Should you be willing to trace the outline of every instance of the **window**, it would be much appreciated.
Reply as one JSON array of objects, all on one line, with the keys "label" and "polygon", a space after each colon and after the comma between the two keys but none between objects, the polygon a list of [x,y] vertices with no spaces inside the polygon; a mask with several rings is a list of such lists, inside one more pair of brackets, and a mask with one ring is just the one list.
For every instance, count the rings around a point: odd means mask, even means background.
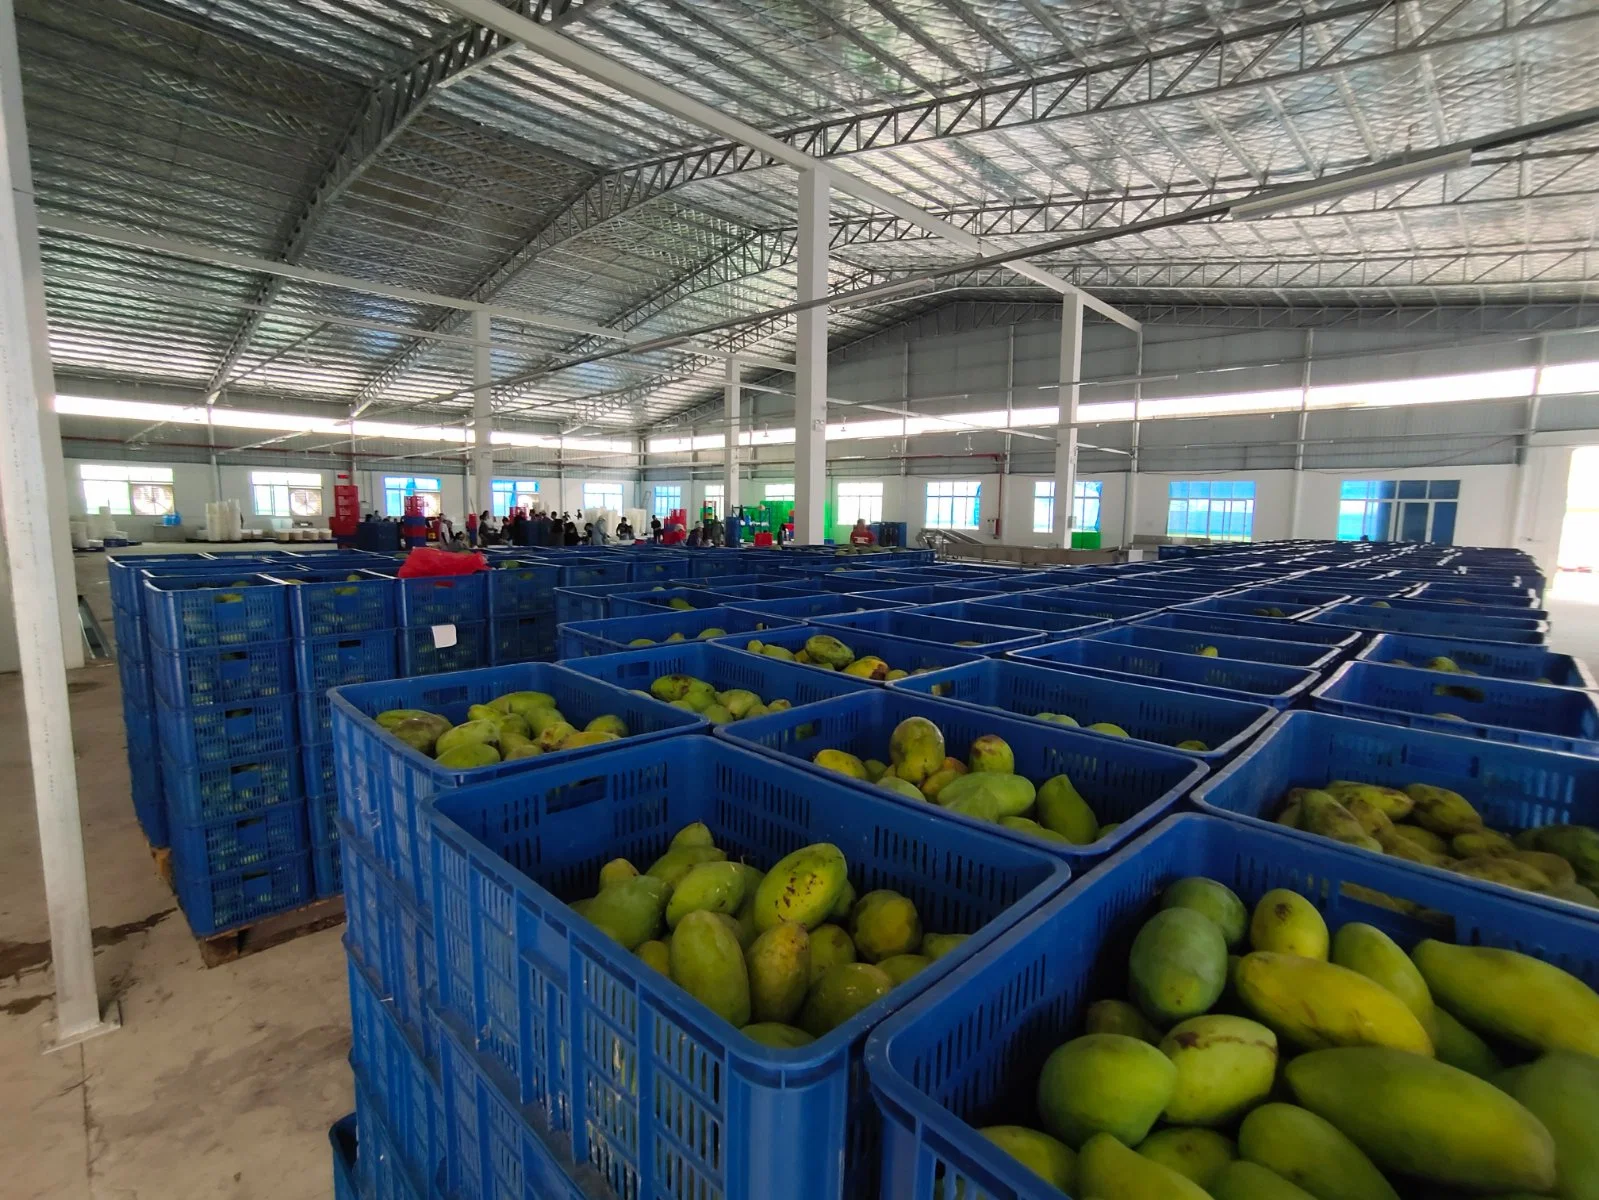
[{"label": "window", "polygon": [[706,484],[704,490],[704,506],[712,511],[713,516],[718,519],[724,519],[725,485],[721,484]]},{"label": "window", "polygon": [[601,509],[621,510],[623,503],[623,485],[619,482],[584,482],[582,492],[584,510]]},{"label": "window", "polygon": [[929,528],[974,529],[979,527],[981,483],[976,481],[940,481],[927,483],[926,490],[925,526]]},{"label": "window", "polygon": [[406,497],[414,496],[420,498],[423,516],[433,517],[441,514],[441,486],[439,478],[421,477],[383,477],[384,515],[397,518],[404,516]]},{"label": "window", "polygon": [[765,485],[763,494],[766,501],[783,502],[793,503],[796,498],[795,483]]},{"label": "window", "polygon": [[1341,483],[1336,535],[1339,540],[1434,542],[1451,545],[1458,510],[1459,480],[1346,480]]},{"label": "window", "polygon": [[255,515],[277,517],[306,517],[321,516],[323,509],[321,475],[317,473],[254,471],[250,474]]},{"label": "window", "polygon": [[1173,537],[1204,538],[1215,540],[1247,541],[1252,539],[1255,489],[1254,481],[1192,481],[1170,483],[1167,534]]},{"label": "window", "polygon": [[653,489],[653,502],[652,515],[664,521],[674,510],[683,508],[682,493],[682,485],[656,485]]},{"label": "window", "polygon": [[513,509],[519,508],[529,512],[535,507],[539,498],[539,484],[538,480],[518,479],[491,479],[491,515],[498,518],[508,518]]},{"label": "window", "polygon": [[[1100,512],[1103,482],[1077,480],[1074,485],[1073,532],[1099,532]],[[1043,534],[1054,533],[1054,509],[1055,481],[1035,481],[1034,495],[1033,532]]]},{"label": "window", "polygon": [[870,524],[880,522],[882,518],[884,484],[880,482],[840,482],[837,486],[837,522],[842,525],[853,527],[857,520],[863,520]]},{"label": "window", "polygon": [[165,516],[176,512],[172,469],[164,467],[81,464],[80,476],[87,513],[96,513],[104,506],[115,516],[132,515],[155,517]]}]

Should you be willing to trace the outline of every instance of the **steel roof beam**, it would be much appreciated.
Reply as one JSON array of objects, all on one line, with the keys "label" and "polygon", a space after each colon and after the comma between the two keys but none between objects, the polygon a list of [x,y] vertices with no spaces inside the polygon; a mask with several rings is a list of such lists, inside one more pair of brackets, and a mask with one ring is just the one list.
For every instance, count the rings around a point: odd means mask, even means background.
[{"label": "steel roof beam", "polygon": [[[480,25],[468,23],[371,87],[320,176],[291,222],[273,258],[297,263],[334,204],[409,127],[440,91],[456,84],[520,48],[514,41]],[[204,389],[211,398],[231,381],[232,373],[264,319],[258,312],[243,320]],[[581,0],[515,0],[517,12],[530,18],[554,26],[566,23],[585,10]],[[272,276],[261,282],[253,303],[268,307],[282,286],[282,277]]]}]

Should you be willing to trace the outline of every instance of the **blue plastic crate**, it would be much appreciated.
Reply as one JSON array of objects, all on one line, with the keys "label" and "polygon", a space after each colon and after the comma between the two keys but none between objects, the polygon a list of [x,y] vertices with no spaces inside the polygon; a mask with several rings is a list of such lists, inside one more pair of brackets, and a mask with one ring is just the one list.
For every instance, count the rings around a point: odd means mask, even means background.
[{"label": "blue plastic crate", "polygon": [[796,578],[793,582],[778,584],[769,583],[725,585],[719,581],[701,581],[715,585],[715,593],[723,604],[735,601],[758,601],[788,599],[798,596],[819,594],[820,589],[808,588],[806,581]]},{"label": "blue plastic crate", "polygon": [[874,590],[856,593],[861,596],[873,599],[892,601],[907,606],[921,606],[956,601],[969,601],[987,599],[992,593],[970,587],[941,583],[937,584],[903,585],[885,584]]},{"label": "blue plastic crate", "polygon": [[297,743],[294,696],[284,695],[200,706],[172,707],[163,700],[157,701],[156,714],[159,740],[164,755],[181,767],[204,767],[246,757],[258,757],[291,750]]},{"label": "blue plastic crate", "polygon": [[904,609],[886,609],[877,612],[851,613],[817,617],[812,623],[820,627],[842,631],[863,630],[897,638],[965,649],[984,655],[996,655],[1043,642],[1046,635],[1035,629],[973,621],[956,620]]},{"label": "blue plastic crate", "polygon": [[[176,651],[155,650],[150,654],[148,672],[155,694],[172,707],[199,706],[279,696],[295,691],[295,673],[290,641],[245,644],[234,647]],[[124,692],[129,691],[127,674],[123,674]]]},{"label": "blue plastic crate", "polygon": [[353,962],[358,962],[388,1005],[407,1041],[424,1062],[436,1062],[438,1053],[438,1022],[435,1010],[437,990],[437,960],[432,921],[407,895],[397,882],[368,853],[346,827],[341,828],[340,847],[347,919],[347,945]]},{"label": "blue plastic crate", "polygon": [[772,622],[809,622],[821,617],[866,611],[902,609],[908,607],[892,601],[873,599],[862,593],[818,593],[775,600],[731,600],[726,607],[752,615],[757,619]]},{"label": "blue plastic crate", "polygon": [[[715,639],[715,643],[745,653],[751,639],[797,653],[809,638],[819,635],[833,636],[844,642],[857,657],[874,656],[882,658],[894,670],[904,670],[909,673],[924,672],[981,660],[984,656],[978,651],[948,647],[929,642],[914,641],[867,631],[830,629],[817,625],[801,625],[751,634],[747,633]],[[804,669],[832,674],[829,668],[804,664]],[[883,682],[866,680],[873,687],[885,686]]]},{"label": "blue plastic crate", "polygon": [[272,573],[271,577],[292,580],[287,598],[293,636],[297,638],[317,638],[340,634],[355,634],[393,628],[398,623],[396,592],[399,586],[391,574],[382,573],[384,565],[392,570],[392,563],[382,565],[369,559],[363,567],[346,570],[324,569],[308,571],[297,577]]},{"label": "blue plastic crate", "polygon": [[401,1026],[392,1003],[385,998],[382,981],[368,973],[356,958],[349,957],[347,967],[351,1020],[351,1065],[355,1075],[358,1111],[374,1109],[406,1174],[424,1198],[433,1193],[421,1183],[438,1177],[445,1153],[442,1094],[438,1080],[436,1059],[426,1059]]},{"label": "blue plastic crate", "polygon": [[147,711],[153,707],[155,694],[153,673],[149,662],[137,656],[118,655],[118,677],[124,704],[132,703]]},{"label": "blue plastic crate", "polygon": [[487,577],[488,613],[489,617],[551,612],[555,604],[554,592],[562,577],[563,569],[555,564],[529,559],[506,558],[490,560],[491,569]]},{"label": "blue plastic crate", "polygon": [[1169,606],[1165,601],[1132,601],[1090,592],[1086,589],[1073,588],[1042,592],[1016,593],[995,597],[989,602],[995,605],[1029,610],[1079,615],[1112,622],[1129,621]]},{"label": "blue plastic crate", "polygon": [[193,864],[179,854],[178,846],[173,848],[173,886],[193,934],[202,937],[254,921],[266,916],[303,906],[315,898],[308,853],[304,852],[258,863],[244,869],[208,875],[201,864]]},{"label": "blue plastic crate", "polygon": [[[1065,884],[1064,865],[1044,852],[988,831],[929,821],[915,809],[705,738],[687,738],[662,755],[659,747],[634,748],[441,796],[432,810],[440,1006],[447,1032],[494,1065],[516,1090],[510,1098],[539,1114],[572,1148],[573,1158],[601,1170],[615,1194],[661,1199],[681,1195],[686,1170],[693,1179],[692,1194],[774,1198],[875,1194],[876,1150],[872,1117],[854,1071],[868,1029]],[[750,1041],[570,910],[562,900],[591,895],[600,866],[615,856],[646,864],[664,851],[677,829],[703,820],[729,857],[767,866],[800,846],[827,840],[843,849],[857,891],[892,887],[915,901],[926,929],[973,934],[963,946],[839,1028],[800,1050],[773,1050]],[[655,1093],[617,1077],[618,1061],[657,1081]],[[697,1080],[699,1064],[715,1064],[716,1079]]]},{"label": "blue plastic crate", "polygon": [[1303,622],[1265,622],[1194,612],[1182,609],[1173,609],[1138,619],[1133,624],[1140,628],[1163,628],[1250,638],[1284,640],[1316,645],[1346,654],[1363,642],[1365,635],[1355,630],[1341,629],[1315,623],[1314,619]]},{"label": "blue plastic crate", "polygon": [[361,1200],[356,1180],[358,1146],[356,1117],[353,1112],[333,1124],[329,1131],[333,1164],[333,1200]]},{"label": "blue plastic crate", "polygon": [[792,619],[753,614],[733,606],[683,612],[673,612],[565,624],[557,628],[557,656],[562,660],[601,654],[611,654],[633,648],[629,643],[646,638],[655,643],[664,643],[674,635],[681,635],[683,640],[697,640],[706,630],[723,629],[728,634],[764,636],[767,631],[796,627],[798,622]]},{"label": "blue plastic crate", "polygon": [[692,560],[687,552],[680,553],[671,551],[641,550],[628,559],[629,572],[628,581],[632,583],[646,582],[654,584],[674,580],[686,579],[692,577]]},{"label": "blue plastic crate", "polygon": [[1019,1200],[1059,1200],[1060,1194],[976,1132],[993,1123],[1036,1124],[1033,1107],[1039,1069],[1051,1051],[1082,1031],[1083,1012],[1094,999],[1126,996],[1126,948],[1168,884],[1184,876],[1207,876],[1230,886],[1251,906],[1270,888],[1291,888],[1315,903],[1333,929],[1352,920],[1378,925],[1407,947],[1423,937],[1440,937],[1439,928],[1363,902],[1358,896],[1375,891],[1404,898],[1452,917],[1453,941],[1514,949],[1544,959],[1599,985],[1599,957],[1591,925],[1564,915],[1514,906],[1453,877],[1413,876],[1386,858],[1325,841],[1298,844],[1269,831],[1193,814],[1171,818],[1018,925],[940,985],[885,1022],[867,1044],[866,1062],[874,1098],[884,1114],[885,1133],[881,1195],[899,1200],[933,1200],[963,1192]]},{"label": "blue plastic crate", "polygon": [[872,682],[829,670],[822,670],[735,649],[719,640],[643,648],[616,654],[575,659],[566,664],[571,669],[623,688],[648,691],[652,682],[663,675],[683,673],[709,682],[717,690],[745,689],[757,693],[764,702],[782,698],[797,707],[872,687]]},{"label": "blue plastic crate", "polygon": [[251,642],[287,640],[290,635],[284,584],[255,575],[221,580],[210,576],[197,579],[147,577],[144,586],[146,629],[152,648],[173,651],[240,645]]},{"label": "blue plastic crate", "polygon": [[557,627],[552,613],[541,613],[494,617],[490,623],[489,663],[496,666],[531,661],[553,661],[555,657]]},{"label": "blue plastic crate", "polygon": [[512,691],[537,690],[551,694],[568,720],[579,729],[602,713],[620,716],[631,733],[623,744],[649,743],[671,735],[704,730],[706,724],[698,715],[665,706],[555,664],[528,663],[421,678],[346,686],[333,691],[333,729],[341,816],[376,853],[382,866],[423,906],[430,903],[428,833],[423,809],[439,795],[463,786],[616,751],[621,744],[604,744],[464,770],[446,768],[387,734],[371,717],[390,709],[417,708],[438,713],[459,724],[470,706]]},{"label": "blue plastic crate", "polygon": [[1075,614],[1017,608],[968,600],[927,605],[910,610],[928,616],[983,625],[1042,632],[1052,639],[1083,636],[1094,630],[1111,628],[1109,622],[1102,619]]},{"label": "blue plastic crate", "polygon": [[337,635],[299,639],[293,644],[299,690],[310,692],[324,692],[328,688],[344,684],[394,678],[399,674],[397,636],[393,628]]},{"label": "blue plastic crate", "polygon": [[1288,611],[1290,606],[1301,609],[1320,609],[1336,603],[1348,602],[1354,598],[1350,593],[1329,586],[1317,587],[1305,580],[1293,580],[1267,584],[1227,593],[1227,598],[1240,601],[1254,601],[1269,605],[1276,605]]},{"label": "blue plastic crate", "polygon": [[180,858],[192,874],[221,874],[248,869],[270,860],[307,852],[310,847],[304,803],[292,798],[249,815],[228,817],[195,825],[176,823],[170,824],[170,838],[175,859]]},{"label": "blue plastic crate", "polygon": [[142,572],[165,567],[188,569],[199,567],[226,569],[226,565],[203,553],[180,553],[163,555],[143,554],[107,554],[105,558],[110,596],[115,607],[132,612],[142,611]]},{"label": "blue plastic crate", "polygon": [[1106,677],[992,659],[897,681],[892,687],[1035,719],[1040,712],[1071,715],[1089,736],[1114,737],[1085,728],[1092,723],[1110,722],[1127,731],[1129,741],[1175,751],[1179,742],[1199,739],[1209,747],[1206,751],[1177,750],[1214,766],[1223,763],[1272,722],[1278,710],[1264,704],[1199,695]]},{"label": "blue plastic crate", "polygon": [[701,588],[705,581],[681,580],[667,583],[637,582],[556,588],[553,595],[553,610],[558,624],[572,621],[604,619],[612,615],[609,602],[612,596],[626,595],[666,588]]},{"label": "blue plastic crate", "polygon": [[671,605],[673,600],[678,600],[694,609],[718,608],[725,600],[717,593],[706,588],[688,587],[673,587],[657,591],[651,590],[628,593],[613,593],[610,601],[609,614],[612,618],[655,615],[663,611],[684,611]]},{"label": "blue plastic crate", "polygon": [[1121,827],[1091,845],[1075,846],[1033,839],[1027,835],[886,793],[890,799],[920,814],[970,830],[997,831],[999,835],[1066,859],[1079,868],[1109,853],[1173,808],[1206,773],[1206,766],[1190,755],[993,712],[973,705],[956,704],[890,687],[720,727],[715,736],[795,765],[827,781],[837,781],[872,796],[886,791],[870,783],[846,778],[816,766],[811,759],[823,748],[843,749],[862,758],[885,758],[893,729],[908,716],[925,716],[943,731],[948,754],[962,758],[975,738],[996,733],[1012,747],[1017,772],[1039,784],[1058,774],[1066,773],[1102,823],[1121,822]]},{"label": "blue plastic crate", "polygon": [[[1221,595],[1186,603],[1180,606],[1181,611],[1201,612],[1233,616],[1250,621],[1280,621],[1296,622],[1320,610],[1318,606],[1308,605],[1285,600],[1248,599],[1230,595]],[[1269,609],[1275,609],[1280,616],[1272,615]]]},{"label": "blue plastic crate", "polygon": [[1311,704],[1319,710],[1445,733],[1599,757],[1599,704],[1594,693],[1575,689],[1394,666],[1373,662],[1353,661],[1345,664],[1311,693]]},{"label": "blue plastic crate", "polygon": [[[1471,801],[1489,827],[1507,832],[1553,823],[1599,825],[1599,763],[1591,758],[1476,739],[1468,739],[1324,713],[1303,711],[1285,714],[1236,761],[1197,788],[1192,800],[1203,811],[1323,846],[1327,839],[1273,823],[1289,788],[1304,786],[1319,787],[1337,777],[1399,788],[1416,782],[1449,788]],[[1466,886],[1485,888],[1496,895],[1577,913],[1589,920],[1599,920],[1598,910],[1389,857],[1396,866],[1463,881]]]},{"label": "blue plastic crate", "polygon": [[990,575],[977,579],[960,580],[949,586],[956,586],[968,593],[996,594],[1028,592],[1057,589],[1068,584],[1070,580],[1066,572],[1052,571],[1020,572],[1003,575]]},{"label": "blue plastic crate", "polygon": [[[426,626],[400,629],[400,675],[414,677],[472,669],[486,665],[488,661],[488,623],[484,621],[467,623],[452,623],[441,627]],[[454,645],[442,644],[453,637]]]},{"label": "blue plastic crate", "polygon": [[488,571],[471,574],[397,579],[399,599],[399,624],[411,628],[450,624],[480,623],[488,617]]},{"label": "blue plastic crate", "polygon": [[1415,598],[1429,601],[1459,599],[1505,607],[1530,609],[1538,606],[1538,591],[1530,587],[1509,587],[1476,586],[1448,583],[1427,583],[1420,586],[1414,594]]},{"label": "blue plastic crate", "polygon": [[1547,629],[1526,627],[1526,622],[1508,622],[1486,617],[1452,613],[1378,608],[1370,605],[1345,604],[1316,613],[1295,625],[1295,629],[1323,625],[1349,630],[1414,634],[1425,636],[1466,637],[1473,640],[1524,645],[1542,645],[1545,641]]},{"label": "blue plastic crate", "polygon": [[300,795],[299,762],[295,751],[253,756],[231,762],[196,767],[179,765],[163,753],[161,771],[169,823],[201,824],[214,819],[251,814]]},{"label": "blue plastic crate", "polygon": [[1506,623],[1513,627],[1530,629],[1541,628],[1546,631],[1549,614],[1547,610],[1514,605],[1502,606],[1485,603],[1462,602],[1448,599],[1403,597],[1388,599],[1364,597],[1352,602],[1358,606],[1385,607],[1400,611],[1437,613],[1485,618]]},{"label": "blue plastic crate", "polygon": [[1380,634],[1356,656],[1357,660],[1393,664],[1396,659],[1419,668],[1436,657],[1448,657],[1463,669],[1492,678],[1548,683],[1558,686],[1599,689],[1599,680],[1582,660],[1538,647],[1476,642],[1466,638],[1434,638],[1401,634]]},{"label": "blue plastic crate", "polygon": [[623,584],[629,582],[630,560],[624,553],[597,553],[573,558],[562,558],[561,562],[563,571],[562,586],[571,587],[595,586],[609,584]]},{"label": "blue plastic crate", "polygon": [[1207,648],[1215,649],[1217,657],[1321,670],[1329,667],[1343,656],[1343,650],[1317,644],[1166,628],[1132,623],[1101,631],[1091,631],[1086,635],[1097,640],[1187,654],[1199,654]]},{"label": "blue plastic crate", "polygon": [[405,1168],[403,1156],[385,1122],[361,1072],[354,1071],[354,1090],[356,1102],[357,1138],[360,1149],[356,1162],[357,1193],[365,1200],[431,1200],[437,1192],[431,1188],[422,1188]]},{"label": "blue plastic crate", "polygon": [[1015,660],[1043,666],[1056,666],[1085,673],[1126,677],[1135,681],[1197,693],[1256,701],[1284,709],[1298,702],[1320,678],[1319,672],[1298,667],[1179,653],[1111,642],[1094,638],[1049,643],[1014,652]]},{"label": "blue plastic crate", "polygon": [[128,759],[131,798],[136,817],[149,845],[155,849],[169,846],[170,836],[160,759],[156,751],[148,749],[137,754],[130,748]]}]

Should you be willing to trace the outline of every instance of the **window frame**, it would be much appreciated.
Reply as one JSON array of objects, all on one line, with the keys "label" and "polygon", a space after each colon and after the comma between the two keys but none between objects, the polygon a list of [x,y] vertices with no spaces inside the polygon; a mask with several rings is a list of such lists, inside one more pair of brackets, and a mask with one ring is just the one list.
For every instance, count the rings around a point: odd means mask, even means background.
[{"label": "window frame", "polygon": [[[1075,480],[1072,533],[1085,532],[1099,533],[1102,510],[1103,480]],[[1041,535],[1053,534],[1055,480],[1035,480],[1033,500],[1033,533]],[[1040,527],[1040,515],[1046,517],[1047,527]],[[1088,520],[1091,504],[1093,519]]]},{"label": "window frame", "polygon": [[763,501],[777,503],[796,503],[796,483],[772,483],[763,485]]},{"label": "window frame", "polygon": [[[134,516],[154,519],[176,513],[174,471],[169,467],[139,465],[79,463],[79,486],[87,514],[97,514],[100,507],[106,507],[112,516]],[[150,497],[160,497],[153,504]],[[91,491],[99,494],[92,498]]]},{"label": "window frame", "polygon": [[[619,481],[596,480],[582,483],[582,508],[585,512],[595,509],[613,509],[620,512],[625,504],[625,495],[623,483]],[[593,499],[591,493],[603,493],[604,499]],[[609,502],[609,498],[614,495],[615,504]]]},{"label": "window frame", "polygon": [[[1425,505],[1426,515],[1424,543],[1453,544],[1453,536],[1458,523],[1460,479],[1407,480],[1387,479],[1343,479],[1341,483],[1335,521],[1335,541],[1360,541],[1363,533],[1370,542],[1400,542],[1408,540],[1400,536],[1406,506]],[[1436,543],[1441,511],[1450,537],[1447,542]]]},{"label": "window frame", "polygon": [[[837,483],[835,492],[836,524],[852,529],[858,519],[864,519],[868,525],[882,523],[883,516],[884,485],[882,481],[842,480]],[[866,505],[863,511],[862,502]]]},{"label": "window frame", "polygon": [[[982,480],[929,480],[924,488],[924,527],[933,529],[976,530],[981,528],[981,506]],[[961,523],[958,519],[970,513],[970,523]]]},{"label": "window frame", "polygon": [[[384,511],[386,516],[401,519],[404,515],[404,500],[409,495],[415,495],[423,498],[423,516],[429,518],[442,514],[442,481],[437,477],[383,476],[381,489],[384,496]],[[431,484],[431,487],[416,486],[420,484]]]},{"label": "window frame", "polygon": [[702,502],[702,507],[710,507],[716,519],[721,520],[725,519],[724,508],[726,499],[725,494],[725,484],[715,483],[704,485],[704,496]]},{"label": "window frame", "polygon": [[[1253,541],[1253,523],[1257,484],[1252,480],[1201,480],[1171,481],[1168,486],[1168,514],[1165,536],[1179,538],[1201,538],[1212,541],[1249,542]],[[1204,512],[1203,529],[1195,529],[1193,517],[1199,512]]]},{"label": "window frame", "polygon": [[[323,515],[323,476],[317,472],[251,471],[250,476],[253,515],[289,519],[306,519]],[[305,511],[296,511],[296,494],[303,496],[311,493],[315,495],[314,507],[306,505],[302,499],[300,506]],[[266,507],[262,505],[263,493],[267,500]]]},{"label": "window frame", "polygon": [[[664,522],[674,509],[685,508],[683,500],[683,486],[679,484],[652,485],[651,516]],[[662,507],[662,493],[668,493],[671,498],[666,507]]]},{"label": "window frame", "polygon": [[524,508],[531,511],[541,497],[539,480],[507,478],[491,478],[490,515],[498,519],[508,519],[512,508]]}]

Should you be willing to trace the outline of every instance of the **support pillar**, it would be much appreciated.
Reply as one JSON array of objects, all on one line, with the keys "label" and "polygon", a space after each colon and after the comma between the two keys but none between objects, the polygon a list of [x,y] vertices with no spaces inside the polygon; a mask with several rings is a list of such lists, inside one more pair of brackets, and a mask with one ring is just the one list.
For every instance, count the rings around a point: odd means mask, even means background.
[{"label": "support pillar", "polygon": [[472,510],[477,512],[490,511],[492,506],[493,449],[492,444],[492,319],[488,311],[478,310],[473,313],[473,447],[471,457],[472,471],[474,476]]},{"label": "support pillar", "polygon": [[[802,311],[797,316],[795,392],[795,536],[798,544],[820,544],[825,536],[824,511],[826,490],[827,350],[828,307],[824,305]],[[826,176],[815,168],[801,172],[799,187],[797,278],[797,299],[802,302],[824,298],[828,293],[829,226],[829,194]]]},{"label": "support pillar", "polygon": [[1288,534],[1289,540],[1298,539],[1303,501],[1304,455],[1308,426],[1308,397],[1311,375],[1311,365],[1314,343],[1314,330],[1306,330],[1305,346],[1296,432],[1294,467]]},{"label": "support pillar", "polygon": [[1547,359],[1547,336],[1540,336],[1538,340],[1537,357],[1532,389],[1525,410],[1525,426],[1516,443],[1516,487],[1509,529],[1509,546],[1523,550],[1532,542],[1530,513],[1533,507],[1532,493],[1536,485],[1535,470],[1529,461],[1532,435],[1536,432],[1540,414],[1542,379]]},{"label": "support pillar", "polygon": [[[50,456],[45,431],[56,432],[52,403],[53,381],[43,320],[42,289],[11,0],[0,0],[0,190],[0,509],[13,583],[13,597],[56,992],[54,1047],[72,1044],[117,1027],[102,1017],[96,982],[66,673],[68,658],[63,635],[63,601],[76,598],[63,596],[56,570],[51,497],[64,489],[58,433]],[[52,490],[48,462],[58,477]]]},{"label": "support pillar", "polygon": [[740,386],[741,366],[738,360],[730,357],[725,364],[725,396],[724,497],[721,515],[724,523],[741,504],[740,493],[739,446],[741,411],[741,390]]},{"label": "support pillar", "polygon": [[1141,326],[1136,335],[1135,370],[1129,464],[1128,472],[1124,482],[1124,504],[1121,546],[1122,550],[1130,550],[1133,544],[1139,488],[1140,452],[1141,433],[1140,410],[1142,395],[1142,377],[1144,358],[1144,334]]},{"label": "support pillar", "polygon": [[1084,306],[1081,293],[1073,292],[1062,297],[1062,327],[1060,381],[1058,392],[1059,407],[1055,470],[1055,527],[1061,531],[1061,547],[1067,549],[1071,547],[1073,503],[1077,470],[1078,444],[1078,417],[1081,377],[1081,356]]}]

